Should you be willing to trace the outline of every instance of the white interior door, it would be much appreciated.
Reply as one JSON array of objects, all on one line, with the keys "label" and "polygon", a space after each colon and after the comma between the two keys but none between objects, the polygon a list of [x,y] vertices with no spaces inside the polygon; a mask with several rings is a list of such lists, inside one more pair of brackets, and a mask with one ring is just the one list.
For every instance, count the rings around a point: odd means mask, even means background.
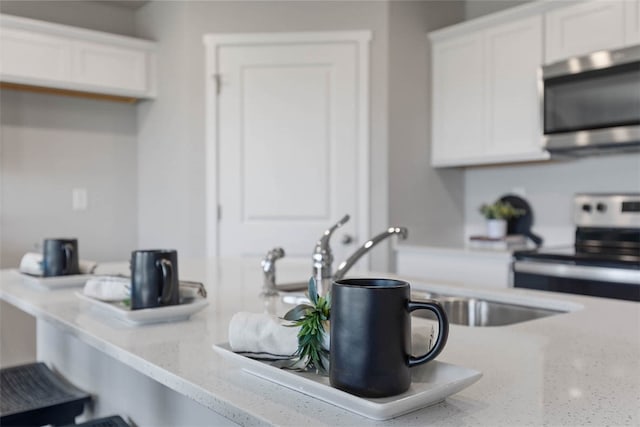
[{"label": "white interior door", "polygon": [[217,198],[218,202],[217,253],[223,256],[247,256],[262,255],[275,246],[283,247],[288,257],[310,257],[315,243],[326,229],[348,213],[352,219],[333,234],[332,246],[337,264],[356,248],[359,241],[367,238],[368,217],[367,208],[368,186],[366,158],[368,124],[363,130],[363,113],[368,109],[363,96],[361,44],[346,40],[300,40],[300,35],[278,35],[271,41],[263,35],[259,40],[245,39],[245,43],[217,44],[215,51],[215,60],[208,63],[215,66],[216,83],[215,94],[215,143],[217,147]]}]

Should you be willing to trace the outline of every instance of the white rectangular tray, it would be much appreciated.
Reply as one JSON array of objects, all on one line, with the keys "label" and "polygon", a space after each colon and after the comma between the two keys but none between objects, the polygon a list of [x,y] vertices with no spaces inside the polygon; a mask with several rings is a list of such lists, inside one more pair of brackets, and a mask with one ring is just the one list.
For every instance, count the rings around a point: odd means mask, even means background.
[{"label": "white rectangular tray", "polygon": [[213,345],[215,351],[228,360],[240,366],[244,371],[302,393],[371,419],[384,420],[396,417],[437,403],[469,386],[479,380],[483,374],[479,371],[438,361],[433,361],[411,368],[412,382],[410,389],[399,395],[382,398],[369,398],[359,397],[332,387],[329,383],[330,378],[312,373],[294,371],[277,368],[266,362],[249,358],[233,352],[230,348],[228,343]]},{"label": "white rectangular tray", "polygon": [[207,300],[200,297],[189,299],[178,305],[164,306],[162,307],[132,310],[121,302],[112,303],[99,300],[85,295],[81,292],[76,292],[76,296],[88,302],[93,306],[114,317],[128,323],[138,325],[163,322],[169,322],[185,320],[189,318],[197,312],[203,309],[209,304]]},{"label": "white rectangular tray", "polygon": [[38,287],[44,288],[49,290],[84,286],[87,280],[94,276],[90,274],[82,274],[59,276],[46,277],[27,274],[19,272],[20,276],[23,278],[23,282]]}]

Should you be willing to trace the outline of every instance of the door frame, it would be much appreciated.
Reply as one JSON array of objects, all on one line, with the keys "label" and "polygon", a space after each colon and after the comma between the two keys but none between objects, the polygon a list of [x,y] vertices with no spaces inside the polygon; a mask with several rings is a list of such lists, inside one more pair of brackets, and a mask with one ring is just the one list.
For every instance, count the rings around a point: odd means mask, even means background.
[{"label": "door frame", "polygon": [[369,163],[370,153],[370,105],[369,101],[370,83],[370,44],[373,32],[366,30],[354,31],[307,32],[279,33],[244,33],[204,34],[203,39],[205,51],[205,188],[206,256],[211,257],[219,255],[219,198],[218,189],[219,177],[218,158],[219,136],[218,111],[219,77],[217,73],[218,67],[218,50],[225,46],[236,46],[270,44],[290,45],[316,43],[352,43],[356,46],[357,64],[357,160],[358,164],[357,191],[357,212],[352,215],[357,221],[357,241],[362,242],[369,238],[370,228],[370,167]]}]

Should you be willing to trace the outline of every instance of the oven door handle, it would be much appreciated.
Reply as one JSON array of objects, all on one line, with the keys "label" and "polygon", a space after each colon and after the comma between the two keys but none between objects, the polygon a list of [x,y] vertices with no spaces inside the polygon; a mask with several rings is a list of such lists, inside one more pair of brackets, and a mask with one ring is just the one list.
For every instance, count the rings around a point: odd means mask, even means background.
[{"label": "oven door handle", "polygon": [[523,273],[555,277],[581,279],[604,282],[619,283],[626,283],[640,286],[640,270],[615,268],[605,267],[585,266],[557,263],[526,261],[514,261],[512,270],[516,273]]}]

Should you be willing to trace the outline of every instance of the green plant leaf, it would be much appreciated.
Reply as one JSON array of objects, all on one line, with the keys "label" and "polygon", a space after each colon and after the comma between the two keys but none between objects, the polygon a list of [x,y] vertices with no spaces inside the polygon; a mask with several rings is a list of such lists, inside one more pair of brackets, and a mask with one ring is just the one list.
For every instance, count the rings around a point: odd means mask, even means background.
[{"label": "green plant leaf", "polygon": [[330,316],[330,309],[331,303],[330,296],[322,297],[317,294],[316,280],[312,277],[309,281],[308,295],[312,305],[306,304],[298,305],[287,313],[284,318],[294,323],[288,326],[299,326],[300,328],[297,335],[298,339],[298,348],[294,356],[295,362],[280,364],[287,369],[295,369],[314,370],[319,374],[327,375],[329,364],[329,354],[328,350],[323,348],[324,336],[330,332],[324,328],[328,326],[327,322]]},{"label": "green plant leaf", "polygon": [[284,315],[283,319],[290,321],[298,321],[304,318],[310,311],[314,309],[314,307],[310,305],[306,304],[300,304],[290,310]]},{"label": "green plant leaf", "polygon": [[518,209],[514,207],[508,202],[503,202],[499,200],[491,204],[482,204],[479,209],[480,213],[487,219],[509,219],[524,215],[526,211],[522,209]]},{"label": "green plant leaf", "polygon": [[318,297],[316,280],[315,277],[311,277],[309,281],[308,288],[308,296],[311,302],[315,305],[317,305],[318,301]]}]

